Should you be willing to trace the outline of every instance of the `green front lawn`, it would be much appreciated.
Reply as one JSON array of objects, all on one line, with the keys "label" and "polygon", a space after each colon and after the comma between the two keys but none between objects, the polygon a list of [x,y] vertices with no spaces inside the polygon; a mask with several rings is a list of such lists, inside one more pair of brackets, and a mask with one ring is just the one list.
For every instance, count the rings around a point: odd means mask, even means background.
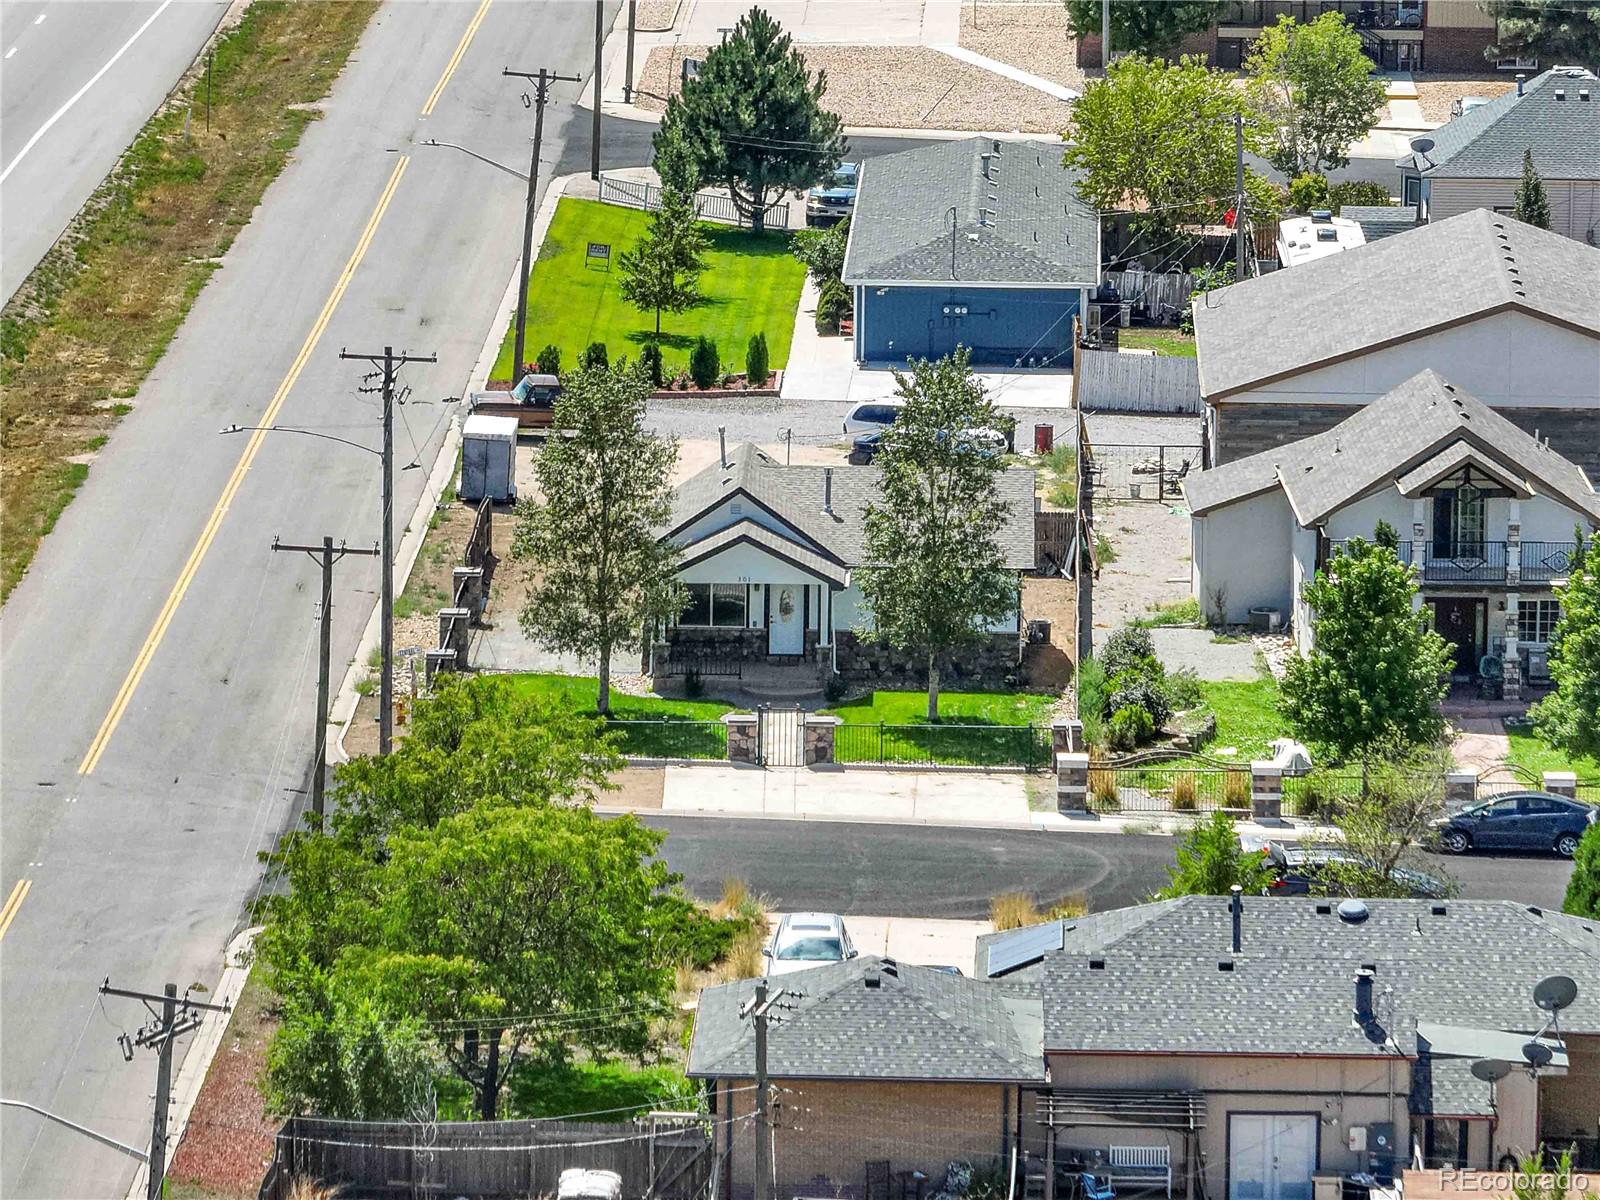
[{"label": "green front lawn", "polygon": [[[718,718],[734,708],[722,701],[675,699],[627,694],[611,689],[611,717],[613,730],[620,738],[619,750],[628,755],[655,758],[716,759],[726,757],[726,732]],[[598,698],[597,678],[531,673],[505,676],[517,694],[555,701],[584,712],[594,713]],[[654,724],[631,724],[627,722],[650,722]]]},{"label": "green front lawn", "polygon": [[1541,775],[1546,771],[1572,771],[1581,779],[1600,779],[1600,761],[1584,755],[1574,756],[1550,746],[1529,727],[1517,728],[1508,726],[1509,750],[1507,758],[1513,765]]},{"label": "green front lawn", "polygon": [[[941,692],[939,700],[939,720],[947,724],[979,724],[1016,726],[1042,723],[1055,700],[1051,696],[1019,693]],[[927,693],[910,691],[876,691],[868,695],[835,706],[825,711],[849,723],[926,724]]]},{"label": "green front lawn", "polygon": [[1054,700],[1051,696],[1014,693],[979,693],[943,692],[940,696],[938,724],[926,722],[927,692],[880,691],[826,710],[844,722],[836,734],[835,761],[914,765],[934,762],[949,765],[1043,767],[1050,759],[1050,731],[1034,728],[1044,724]]},{"label": "green front lawn", "polygon": [[1196,343],[1194,335],[1171,329],[1153,327],[1123,329],[1118,331],[1118,347],[1125,349],[1154,349],[1159,355],[1196,357]]},{"label": "green front lawn", "polygon": [[1258,679],[1249,681],[1200,681],[1205,705],[1215,712],[1217,719],[1217,737],[1205,752],[1212,753],[1221,748],[1234,747],[1241,762],[1268,756],[1271,739],[1288,735],[1286,724],[1277,707],[1279,690],[1276,680],[1265,674]]},{"label": "green front lawn", "polygon": [[[563,371],[575,367],[582,351],[595,340],[605,342],[611,361],[637,358],[640,346],[654,334],[654,314],[639,311],[621,297],[617,255],[637,241],[649,223],[644,211],[584,200],[561,199],[532,273],[529,291],[526,350],[530,362],[547,343],[559,347]],[[789,235],[778,233],[755,234],[731,227],[706,223],[711,246],[700,282],[705,303],[683,314],[663,314],[661,340],[667,373],[685,369],[695,337],[704,334],[716,343],[726,372],[742,372],[748,339],[756,332],[765,332],[772,369],[786,364],[805,270],[789,251]],[[508,329],[492,376],[496,381],[510,378],[515,323]],[[589,242],[611,245],[611,267],[585,257]]]},{"label": "green front lawn", "polygon": [[530,1061],[515,1068],[508,1082],[508,1117],[542,1119],[573,1113],[595,1114],[587,1119],[618,1123],[631,1122],[634,1116],[647,1109],[681,1107],[692,1090],[677,1065],[633,1067],[617,1062],[598,1064],[587,1062],[556,1066]]}]

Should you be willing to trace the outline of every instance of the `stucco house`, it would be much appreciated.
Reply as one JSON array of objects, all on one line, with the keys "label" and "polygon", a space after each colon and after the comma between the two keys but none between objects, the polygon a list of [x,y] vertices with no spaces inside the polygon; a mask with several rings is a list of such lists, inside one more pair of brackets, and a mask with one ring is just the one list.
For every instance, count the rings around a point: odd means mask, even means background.
[{"label": "stucco house", "polygon": [[[1056,1172],[1109,1171],[1118,1194],[1167,1192],[1165,1174],[1116,1173],[1112,1147],[1147,1148],[1141,1158],[1168,1164],[1172,1196],[1226,1200],[1314,1200],[1318,1182],[1368,1170],[1383,1179],[1411,1164],[1488,1168],[1542,1145],[1577,1145],[1579,1164],[1600,1162],[1600,1096],[1591,1083],[1600,1067],[1600,924],[1505,901],[1376,900],[1343,904],[1315,898],[1190,896],[980,937],[970,978],[870,956],[775,978],[784,989],[768,1038],[768,1069],[774,1089],[773,1162],[778,1196],[897,1196],[901,1172],[920,1171],[935,1192],[951,1159],[1003,1173],[1017,1154],[1017,1195],[1057,1199]],[[726,1197],[742,1200],[753,1193],[754,1029],[742,1012],[755,984],[746,980],[705,989],[697,1009],[687,1069],[710,1097]],[[1534,985],[1555,974],[1577,981],[1577,1000],[1560,1013],[1559,1032],[1533,1000]],[[1490,1058],[1520,1064],[1496,1085],[1474,1076],[1472,1064]],[[1548,1066],[1529,1072],[1522,1048],[1534,1040],[1550,1051]]]},{"label": "stucco house", "polygon": [[[688,653],[804,667],[815,673],[883,671],[882,659],[870,654],[872,619],[853,573],[864,559],[866,507],[878,496],[879,469],[869,466],[784,465],[752,444],[741,444],[674,489],[670,521],[660,535],[679,547],[678,578],[689,594],[689,606],[671,626],[658,631],[652,656],[661,675],[672,656]],[[1011,512],[1000,539],[1004,565],[1019,572],[1034,568],[1034,472],[1013,468],[1001,474],[998,487]],[[989,644],[967,659],[950,665],[956,676],[1000,677],[1015,670],[1021,654],[1019,579],[1018,608],[989,628]]]},{"label": "stucco house", "polygon": [[1530,152],[1547,191],[1552,232],[1593,245],[1600,234],[1600,105],[1600,79],[1581,67],[1555,67],[1523,82],[1509,92],[1450,121],[1412,143],[1413,149],[1396,161],[1402,175],[1404,203],[1418,205],[1423,221],[1441,221],[1479,207],[1510,214],[1522,175],[1524,152]]},{"label": "stucco house", "polygon": [[1428,367],[1464,385],[1511,422],[1600,477],[1600,250],[1481,209],[1388,237],[1305,265],[1252,278],[1197,298],[1194,317],[1208,465],[1220,465],[1323,431]]},{"label": "stucco house", "polygon": [[857,362],[902,364],[909,358],[940,358],[965,345],[975,366],[1015,368],[1072,366],[1073,322],[1100,281],[1100,225],[1098,213],[1077,196],[1077,172],[1062,169],[1060,144],[976,138],[927,145],[863,163],[841,279],[854,294],[854,352]]},{"label": "stucco house", "polygon": [[1190,476],[1182,482],[1192,519],[1192,591],[1210,620],[1241,624],[1260,608],[1280,613],[1304,651],[1311,645],[1311,619],[1303,590],[1339,544],[1356,537],[1371,541],[1380,521],[1397,531],[1400,557],[1413,566],[1435,629],[1455,646],[1457,676],[1473,678],[1487,655],[1498,656],[1506,695],[1518,696],[1523,677],[1544,675],[1544,651],[1560,609],[1552,586],[1568,572],[1576,528],[1600,528],[1600,497],[1583,469],[1434,371],[1423,371],[1324,432]]}]

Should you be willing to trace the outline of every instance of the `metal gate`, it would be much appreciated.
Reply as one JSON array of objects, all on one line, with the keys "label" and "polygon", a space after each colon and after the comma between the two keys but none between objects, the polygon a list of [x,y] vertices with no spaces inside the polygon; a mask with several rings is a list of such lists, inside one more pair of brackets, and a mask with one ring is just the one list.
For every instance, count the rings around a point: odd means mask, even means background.
[{"label": "metal gate", "polygon": [[804,712],[797,706],[776,707],[764,705],[758,709],[758,758],[763,767],[796,767],[804,765]]},{"label": "metal gate", "polygon": [[1202,448],[1199,444],[1187,445],[1174,444],[1140,445],[1094,443],[1082,457],[1086,485],[1094,499],[1176,501],[1182,499],[1181,484],[1188,474],[1202,470]]}]

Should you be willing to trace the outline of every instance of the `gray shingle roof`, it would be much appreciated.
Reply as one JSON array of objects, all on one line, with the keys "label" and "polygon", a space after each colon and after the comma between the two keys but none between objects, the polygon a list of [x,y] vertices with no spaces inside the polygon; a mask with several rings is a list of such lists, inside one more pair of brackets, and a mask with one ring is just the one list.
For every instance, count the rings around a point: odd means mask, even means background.
[{"label": "gray shingle roof", "polygon": [[1351,501],[1430,462],[1442,462],[1441,456],[1462,457],[1455,447],[1464,443],[1479,457],[1500,465],[1507,474],[1600,520],[1600,497],[1582,469],[1432,370],[1424,371],[1358,410],[1331,430],[1193,475],[1183,481],[1184,495],[1196,516],[1278,486],[1284,490],[1301,525],[1312,526]]},{"label": "gray shingle roof", "polygon": [[[1099,279],[1099,215],[1077,196],[1078,173],[1062,167],[1060,145],[1034,141],[997,142],[989,137],[935,143],[864,162],[843,273],[845,283],[932,283],[952,281],[1096,287]],[[952,244],[950,209],[956,207],[956,235]],[[956,272],[950,271],[953,243]]]},{"label": "gray shingle roof", "polygon": [[[1546,179],[1600,179],[1600,81],[1586,70],[1565,67],[1549,70],[1528,81],[1521,97],[1513,90],[1431,131],[1434,147],[1424,153],[1410,152],[1397,160],[1397,167],[1419,171],[1426,178],[1508,179],[1521,177],[1524,150],[1532,150],[1535,166]],[[1588,100],[1580,99],[1580,90],[1588,90]]]},{"label": "gray shingle roof", "polygon": [[1202,396],[1212,400],[1326,363],[1511,307],[1600,336],[1600,250],[1481,208],[1287,270],[1274,272],[1213,291],[1195,303],[1194,319]]},{"label": "gray shingle roof", "polygon": [[682,565],[688,565],[741,543],[753,544],[791,562],[821,579],[842,587],[848,586],[848,569],[834,560],[751,520],[742,520],[719,530],[685,548]]},{"label": "gray shingle roof", "polygon": [[[768,1056],[770,1075],[779,1078],[844,1078],[1042,1082],[1041,1003],[1037,988],[977,980],[870,955],[789,974],[771,982],[800,994],[769,1029]],[[690,1077],[747,1078],[753,1075],[754,1051],[752,1023],[739,1017],[740,1006],[753,994],[755,982],[747,980],[709,988],[701,993],[689,1055]],[[877,976],[878,987],[867,987],[868,976]]]},{"label": "gray shingle roof", "polygon": [[[859,565],[863,560],[866,506],[879,497],[879,470],[874,467],[843,466],[832,468],[832,513],[823,511],[825,467],[810,465],[785,466],[748,442],[731,449],[727,469],[716,463],[680,484],[673,493],[671,518],[664,533],[675,534],[696,517],[740,493],[794,527],[810,544],[809,549],[838,564],[849,567]],[[1034,538],[1034,471],[1013,467],[1000,474],[998,485],[1002,496],[1010,505],[1010,516],[1001,533],[1000,546],[1005,566],[1020,570],[1030,569],[1036,564]]]},{"label": "gray shingle roof", "polygon": [[1410,1113],[1420,1116],[1463,1117],[1479,1117],[1496,1115],[1491,1086],[1471,1074],[1472,1060],[1460,1058],[1446,1058],[1423,1053],[1413,1062],[1411,1084],[1408,1100]]},{"label": "gray shingle roof", "polygon": [[1341,207],[1338,215],[1356,222],[1362,229],[1366,242],[1370,243],[1414,227],[1417,222],[1417,208],[1413,206],[1355,206],[1347,205]]},{"label": "gray shingle roof", "polygon": [[1375,970],[1375,1006],[1380,1025],[1406,1055],[1417,1052],[1416,1020],[1530,1032],[1540,1029],[1543,1015],[1532,1003],[1531,990],[1540,979],[1559,972],[1579,981],[1579,998],[1561,1017],[1566,1032],[1600,1032],[1600,923],[1503,901],[1368,900],[1368,919],[1351,925],[1313,898],[1244,897],[1241,954],[1231,954],[1229,900],[1191,895],[1171,903],[1154,917],[1048,956],[1041,971],[1046,1051],[1368,1056],[1394,1053],[1352,1021],[1355,972],[1365,966]]}]

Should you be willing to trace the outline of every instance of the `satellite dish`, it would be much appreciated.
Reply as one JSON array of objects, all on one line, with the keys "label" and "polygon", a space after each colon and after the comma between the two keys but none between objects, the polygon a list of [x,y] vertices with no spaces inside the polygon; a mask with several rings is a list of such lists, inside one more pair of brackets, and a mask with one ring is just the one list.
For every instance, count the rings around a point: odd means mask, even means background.
[{"label": "satellite dish", "polygon": [[1480,1080],[1492,1084],[1506,1077],[1513,1069],[1511,1064],[1502,1060],[1494,1059],[1485,1059],[1473,1063],[1471,1069],[1472,1074]]},{"label": "satellite dish", "polygon": [[1548,1065],[1552,1061],[1553,1053],[1547,1045],[1537,1041],[1530,1041],[1522,1047],[1523,1056],[1533,1068],[1541,1068]]},{"label": "satellite dish", "polygon": [[1411,140],[1409,144],[1411,149],[1415,152],[1425,154],[1434,149],[1436,144],[1433,139],[1426,137],[1418,137]]},{"label": "satellite dish", "polygon": [[1542,1010],[1553,1013],[1559,1012],[1572,1004],[1576,997],[1578,989],[1574,980],[1567,976],[1557,975],[1542,979],[1533,990],[1533,999],[1536,1006]]}]

